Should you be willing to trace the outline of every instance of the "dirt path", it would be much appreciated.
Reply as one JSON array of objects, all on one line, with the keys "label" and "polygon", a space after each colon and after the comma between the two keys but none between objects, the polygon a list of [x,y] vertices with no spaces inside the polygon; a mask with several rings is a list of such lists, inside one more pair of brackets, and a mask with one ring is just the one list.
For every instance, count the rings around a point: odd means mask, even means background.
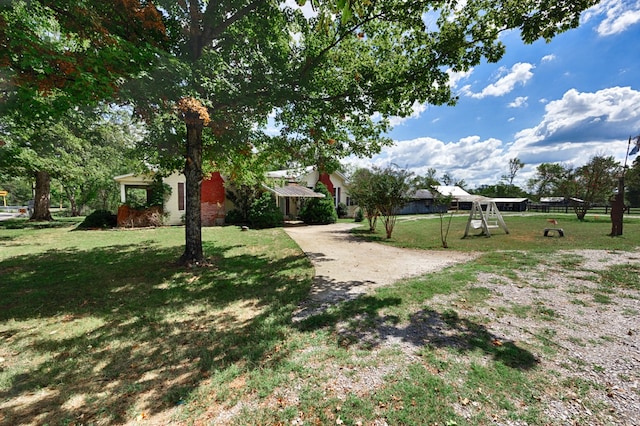
[{"label": "dirt path", "polygon": [[351,299],[363,294],[373,288],[390,284],[403,278],[416,276],[429,272],[436,271],[453,264],[474,259],[475,254],[444,251],[432,251],[405,249],[360,240],[351,234],[350,230],[360,225],[356,223],[339,223],[331,225],[305,226],[285,228],[286,232],[301,248],[311,260],[316,270],[313,286],[308,300],[301,307],[295,319],[300,319],[314,314],[339,301]]}]

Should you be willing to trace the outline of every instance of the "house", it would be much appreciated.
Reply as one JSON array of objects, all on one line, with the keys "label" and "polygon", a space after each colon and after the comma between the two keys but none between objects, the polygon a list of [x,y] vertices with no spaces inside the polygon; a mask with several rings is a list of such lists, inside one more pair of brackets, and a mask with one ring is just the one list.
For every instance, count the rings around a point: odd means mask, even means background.
[{"label": "house", "polygon": [[[323,182],[332,194],[336,206],[341,203],[349,204],[346,179],[344,175],[338,172],[321,174],[311,168],[300,170],[284,170],[268,172],[265,188],[275,194],[277,202],[287,219],[296,219],[302,198],[325,196],[312,191],[318,181]],[[203,226],[223,225],[225,221],[226,212],[233,210],[235,206],[226,196],[224,179],[219,172],[214,172],[204,179],[201,186],[201,217]],[[154,182],[152,174],[130,174],[113,177],[120,186],[121,202],[118,212],[118,226],[147,226],[138,210],[130,208],[127,203],[132,198],[135,191],[139,191],[138,198],[149,199],[151,188]],[[174,173],[163,179],[163,183],[169,186],[170,193],[162,208],[163,223],[170,225],[183,225],[186,206],[186,177],[180,173]]]},{"label": "house", "polygon": [[[203,226],[223,225],[226,212],[233,208],[232,203],[226,199],[223,177],[217,172],[213,172],[201,184],[201,214]],[[127,207],[127,202],[132,191],[136,190],[146,192],[147,200],[153,181],[153,176],[149,174],[135,174],[134,173],[113,177],[120,186],[121,198],[121,205],[118,212],[118,226],[144,226],[144,222],[138,224],[135,211]],[[163,223],[170,225],[179,225],[184,223],[184,217],[186,206],[186,177],[179,173],[174,173],[167,177],[163,178],[163,183],[170,187],[170,195],[165,201],[162,209],[164,218]]]},{"label": "house", "polygon": [[529,198],[493,198],[489,201],[494,201],[499,211],[513,211],[520,212],[527,211],[529,203]]},{"label": "house", "polygon": [[[433,188],[442,197],[451,197],[451,202],[448,208],[450,210],[471,210],[474,201],[478,201],[482,205],[486,205],[490,202],[494,202],[500,211],[526,211],[529,201],[527,198],[488,198],[483,196],[470,194],[458,186],[449,186],[441,185]],[[432,192],[426,189],[418,189],[410,197],[410,201],[400,210],[399,214],[416,214],[435,213],[447,211],[446,207],[436,204],[436,198]]]},{"label": "house", "polygon": [[399,215],[419,214],[438,213],[446,212],[448,207],[448,206],[436,203],[436,198],[432,193],[432,192],[426,189],[418,189],[408,196],[409,200],[398,212]]},{"label": "house", "polygon": [[321,173],[312,167],[307,167],[303,169],[292,169],[272,171],[267,173],[267,182],[265,187],[275,194],[277,203],[286,219],[296,219],[301,205],[301,199],[307,198],[317,197],[322,194],[317,194],[313,190],[318,182],[323,183],[332,195],[334,200],[334,205],[337,207],[340,203],[344,203],[348,208],[348,213],[351,217],[356,209],[349,196],[347,179],[341,172],[337,171],[330,174],[326,173]]},{"label": "house", "polygon": [[[484,202],[489,199],[485,197],[470,194],[458,186],[448,186],[440,185],[433,188],[434,194],[431,190],[425,189],[420,189],[416,190],[409,196],[410,200],[406,203],[398,213],[399,215],[410,214],[419,214],[438,213],[445,212],[449,210],[470,210],[472,205],[473,201],[480,201]],[[437,196],[444,197],[451,197],[451,202],[445,206],[437,202]]]}]

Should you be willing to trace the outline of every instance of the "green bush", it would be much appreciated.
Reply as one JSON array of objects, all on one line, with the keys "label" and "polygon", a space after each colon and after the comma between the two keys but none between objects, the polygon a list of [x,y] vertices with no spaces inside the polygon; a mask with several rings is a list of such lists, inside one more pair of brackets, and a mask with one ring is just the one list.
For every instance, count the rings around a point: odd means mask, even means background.
[{"label": "green bush", "polygon": [[96,210],[90,214],[85,218],[83,222],[78,225],[78,228],[87,229],[94,229],[98,228],[100,229],[113,228],[117,226],[117,216],[109,211],[105,210]]},{"label": "green bush", "polygon": [[251,227],[259,229],[264,228],[268,228],[282,226],[284,221],[284,216],[276,204],[275,198],[269,192],[265,192],[259,197],[255,199],[250,208],[248,218]]},{"label": "green bush", "polygon": [[225,223],[230,224],[242,224],[246,222],[241,211],[237,209],[233,209],[233,210],[228,211],[225,216]]},{"label": "green bush", "polygon": [[359,207],[355,213],[354,221],[357,222],[362,222],[364,219],[364,214],[362,209],[360,208]]},{"label": "green bush", "polygon": [[340,218],[345,218],[348,214],[348,209],[346,204],[341,202],[339,202],[337,208],[337,216]]},{"label": "green bush", "polygon": [[333,198],[324,184],[318,182],[313,191],[325,194],[325,198],[313,198],[308,200],[301,209],[300,217],[306,224],[329,224],[337,222],[337,214]]}]

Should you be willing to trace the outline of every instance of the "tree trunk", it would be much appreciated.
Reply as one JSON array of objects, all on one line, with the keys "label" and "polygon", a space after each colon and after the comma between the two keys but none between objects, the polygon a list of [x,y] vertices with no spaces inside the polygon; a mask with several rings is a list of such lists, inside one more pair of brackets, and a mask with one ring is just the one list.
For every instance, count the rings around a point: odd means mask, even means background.
[{"label": "tree trunk", "polygon": [[589,207],[586,203],[583,204],[574,206],[574,211],[576,214],[578,220],[583,222],[586,215],[589,208]]},{"label": "tree trunk", "polygon": [[186,178],[185,193],[186,191],[185,218],[185,250],[180,259],[180,263],[184,265],[199,265],[204,263],[204,258],[202,246],[201,223],[201,197],[202,169],[202,136],[203,122],[200,120],[193,120],[186,119],[187,136],[186,159],[184,173]]},{"label": "tree trunk", "polygon": [[37,171],[35,177],[35,189],[33,213],[32,214],[30,220],[35,221],[52,221],[53,219],[50,212],[50,176],[47,172],[41,171]]},{"label": "tree trunk", "polygon": [[624,205],[624,177],[619,177],[618,191],[614,198],[612,202],[611,217],[612,226],[610,236],[619,236],[623,234],[623,227]]},{"label": "tree trunk", "polygon": [[71,215],[72,217],[76,217],[80,215],[76,200],[75,193],[73,189],[65,187],[64,189],[70,204],[71,210]]}]

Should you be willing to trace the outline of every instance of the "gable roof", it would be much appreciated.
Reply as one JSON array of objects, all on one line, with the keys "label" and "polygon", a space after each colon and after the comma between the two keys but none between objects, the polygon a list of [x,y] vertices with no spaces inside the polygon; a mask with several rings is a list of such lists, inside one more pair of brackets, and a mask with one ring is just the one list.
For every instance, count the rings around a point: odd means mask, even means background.
[{"label": "gable roof", "polygon": [[315,192],[312,190],[303,186],[297,185],[288,185],[281,187],[270,187],[266,185],[263,185],[264,188],[274,193],[278,196],[286,198],[323,198],[326,196],[324,194]]},{"label": "gable roof", "polygon": [[[303,168],[296,168],[279,170],[271,171],[266,172],[266,177],[274,179],[301,180],[305,176],[313,172],[318,171],[312,166],[308,166]],[[339,177],[346,182],[346,176],[340,171],[337,170],[329,174],[332,175],[334,174]]]},{"label": "gable roof", "polygon": [[462,197],[467,197],[472,196],[468,192],[457,186],[452,186],[440,185],[435,187],[436,191],[442,195],[447,196],[451,196],[455,198]]}]

